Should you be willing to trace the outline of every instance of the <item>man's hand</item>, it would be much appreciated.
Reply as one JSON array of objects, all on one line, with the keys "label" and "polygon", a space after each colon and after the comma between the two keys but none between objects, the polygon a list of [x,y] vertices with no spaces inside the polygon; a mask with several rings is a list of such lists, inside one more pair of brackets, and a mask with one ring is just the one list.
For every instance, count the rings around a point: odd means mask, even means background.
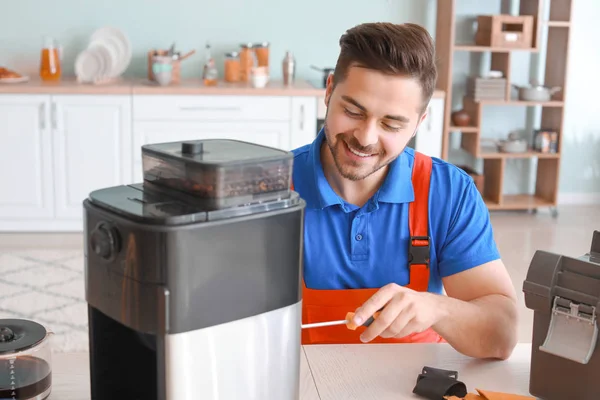
[{"label": "man's hand", "polygon": [[361,336],[361,340],[367,342],[378,336],[385,338],[394,337],[402,337],[415,332],[420,332],[430,327],[458,351],[466,355],[478,358],[493,358],[506,359],[512,352],[517,341],[517,324],[518,316],[515,290],[504,265],[501,260],[496,260],[442,279],[447,295],[417,292],[394,284],[385,286],[356,310],[355,321],[359,325],[383,308],[379,316]]},{"label": "man's hand", "polygon": [[361,341],[368,342],[379,336],[383,338],[403,337],[416,332],[422,332],[431,327],[444,317],[444,312],[439,303],[440,296],[434,294],[419,292],[394,284],[388,284],[378,291],[357,310],[354,319],[355,323],[359,326],[377,311],[383,308],[378,318],[361,334]]}]

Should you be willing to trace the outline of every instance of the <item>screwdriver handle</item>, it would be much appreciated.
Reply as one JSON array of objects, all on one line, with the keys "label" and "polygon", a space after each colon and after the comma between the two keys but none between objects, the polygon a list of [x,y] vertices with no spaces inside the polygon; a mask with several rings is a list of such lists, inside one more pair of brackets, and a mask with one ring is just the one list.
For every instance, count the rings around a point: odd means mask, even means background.
[{"label": "screwdriver handle", "polygon": [[[355,330],[359,327],[353,321],[355,314],[354,312],[348,312],[346,316],[347,326],[348,329],[353,330]],[[368,319],[361,325],[366,327],[370,326],[375,320],[375,319],[379,317],[381,311],[377,311]]]}]

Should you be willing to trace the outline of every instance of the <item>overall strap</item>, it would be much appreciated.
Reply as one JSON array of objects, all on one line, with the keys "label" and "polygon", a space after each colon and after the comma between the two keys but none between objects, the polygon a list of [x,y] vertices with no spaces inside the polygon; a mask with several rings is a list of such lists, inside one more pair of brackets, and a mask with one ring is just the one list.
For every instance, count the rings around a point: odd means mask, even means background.
[{"label": "overall strap", "polygon": [[409,204],[409,228],[410,234],[408,254],[410,277],[410,282],[409,286],[415,290],[423,291],[427,291],[429,282],[430,240],[428,226],[428,209],[429,201],[430,181],[432,166],[432,159],[424,154],[415,151],[415,158],[412,176],[412,181],[415,200]]}]

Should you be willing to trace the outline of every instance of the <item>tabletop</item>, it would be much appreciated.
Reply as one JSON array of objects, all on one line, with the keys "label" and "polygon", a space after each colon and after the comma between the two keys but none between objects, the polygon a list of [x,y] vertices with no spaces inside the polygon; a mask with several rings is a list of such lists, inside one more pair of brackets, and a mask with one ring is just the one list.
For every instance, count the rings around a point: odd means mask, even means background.
[{"label": "tabletop", "polygon": [[[458,380],[463,382],[470,393],[476,393],[476,389],[502,392],[526,396],[528,393],[531,344],[522,343],[517,346],[509,359],[504,361],[494,360],[477,360],[460,354],[447,344],[368,344],[346,345],[319,345],[303,346],[301,362],[300,391],[300,400],[376,399],[381,400],[392,399],[397,400],[422,398],[411,393],[424,366],[458,371]],[[90,400],[88,353],[56,353],[53,357],[53,390],[49,400]]]}]

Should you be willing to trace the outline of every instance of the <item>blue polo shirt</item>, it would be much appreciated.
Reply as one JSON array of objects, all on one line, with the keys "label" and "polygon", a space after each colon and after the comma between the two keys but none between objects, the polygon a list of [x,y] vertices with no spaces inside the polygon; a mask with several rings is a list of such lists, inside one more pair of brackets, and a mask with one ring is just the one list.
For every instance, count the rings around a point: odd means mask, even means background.
[{"label": "blue polo shirt", "polygon": [[[314,142],[294,150],[293,182],[295,189],[306,202],[304,244],[304,276],[306,287],[314,289],[379,288],[391,282],[404,286],[409,282],[408,257],[409,229],[408,215],[409,205],[415,198],[411,179],[415,150],[407,148],[390,166],[386,179],[376,194],[362,207],[349,204],[337,195],[326,180],[320,158],[320,148],[325,136],[322,129]],[[500,258],[494,239],[488,210],[471,177],[458,167],[437,158],[433,158],[429,203],[429,227],[431,240],[429,292],[442,293],[442,278]]]}]

